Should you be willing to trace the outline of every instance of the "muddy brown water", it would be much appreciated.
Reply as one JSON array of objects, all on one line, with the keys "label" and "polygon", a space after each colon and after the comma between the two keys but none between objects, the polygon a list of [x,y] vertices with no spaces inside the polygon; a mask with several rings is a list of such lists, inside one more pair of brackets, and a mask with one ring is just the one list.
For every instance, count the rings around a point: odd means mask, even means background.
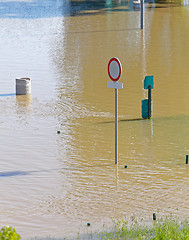
[{"label": "muddy brown water", "polygon": [[[125,217],[129,219],[142,218],[147,222],[152,220],[152,214],[156,212],[158,217],[172,214],[181,218],[189,218],[189,168],[185,163],[186,156],[189,152],[189,106],[188,102],[189,92],[189,6],[145,3],[145,29],[140,31],[140,11],[134,11],[131,3],[123,1],[104,2],[94,1],[92,5],[87,1],[44,1],[14,1],[14,3],[0,1],[0,37],[1,41],[0,50],[1,54],[0,63],[0,131],[1,135],[0,154],[1,167],[0,172],[0,226],[8,225],[14,226],[24,239],[33,237],[60,236],[67,237],[92,230],[86,226],[89,221],[94,232],[109,227],[114,219]],[[107,88],[107,65],[110,57],[119,57],[123,70],[121,80],[125,86],[119,93],[119,161],[117,169],[114,163],[114,90]],[[141,100],[147,98],[147,91],[142,88],[145,75],[154,75],[154,87],[152,91],[153,107],[153,116],[151,120],[134,120],[141,118]],[[15,96],[15,80],[19,77],[29,77],[32,81],[32,96]]]}]

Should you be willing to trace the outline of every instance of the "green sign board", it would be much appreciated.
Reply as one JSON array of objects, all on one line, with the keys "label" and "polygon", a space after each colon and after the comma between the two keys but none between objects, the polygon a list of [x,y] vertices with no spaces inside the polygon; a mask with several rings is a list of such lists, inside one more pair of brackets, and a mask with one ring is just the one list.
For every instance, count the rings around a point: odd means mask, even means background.
[{"label": "green sign board", "polygon": [[146,76],[144,80],[144,89],[148,89],[148,86],[151,86],[151,89],[154,89],[154,85],[153,76]]}]

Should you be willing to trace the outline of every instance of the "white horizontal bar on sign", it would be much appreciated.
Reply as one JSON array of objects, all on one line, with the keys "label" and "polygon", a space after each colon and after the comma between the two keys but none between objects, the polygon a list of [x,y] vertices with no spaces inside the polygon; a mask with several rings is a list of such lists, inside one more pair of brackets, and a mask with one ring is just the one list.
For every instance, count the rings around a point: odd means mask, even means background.
[{"label": "white horizontal bar on sign", "polygon": [[123,83],[119,82],[115,82],[111,81],[113,82],[107,81],[107,87],[109,88],[122,89],[123,89]]}]

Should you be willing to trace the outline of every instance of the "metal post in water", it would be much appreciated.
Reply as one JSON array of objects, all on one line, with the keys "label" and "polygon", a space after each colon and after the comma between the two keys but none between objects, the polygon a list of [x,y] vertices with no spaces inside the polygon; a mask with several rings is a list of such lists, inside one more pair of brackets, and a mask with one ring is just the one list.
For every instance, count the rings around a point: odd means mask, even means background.
[{"label": "metal post in water", "polygon": [[153,213],[153,220],[156,221],[156,213]]},{"label": "metal post in water", "polygon": [[119,78],[120,79],[122,71],[122,67],[120,62],[118,58],[111,58],[108,64],[108,74],[112,82],[107,82],[107,86],[110,88],[114,88],[115,90],[115,164],[119,163],[118,162],[118,89],[122,89],[123,87],[123,83],[118,82]]},{"label": "metal post in water", "polygon": [[188,164],[188,155],[186,155],[186,164]]},{"label": "metal post in water", "polygon": [[144,0],[141,0],[141,29],[145,28],[144,27]]},{"label": "metal post in water", "polygon": [[151,85],[149,85],[148,88],[148,119],[150,119],[152,114],[151,113]]},{"label": "metal post in water", "polygon": [[118,89],[115,88],[115,164],[119,163],[118,162]]}]

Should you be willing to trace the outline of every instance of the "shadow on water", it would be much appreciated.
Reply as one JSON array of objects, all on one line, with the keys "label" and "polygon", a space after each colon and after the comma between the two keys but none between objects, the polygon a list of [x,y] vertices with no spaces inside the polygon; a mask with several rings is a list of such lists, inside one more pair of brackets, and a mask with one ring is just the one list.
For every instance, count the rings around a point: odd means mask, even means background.
[{"label": "shadow on water", "polygon": [[50,172],[58,169],[52,169],[50,170],[42,170],[26,171],[14,171],[4,172],[0,172],[0,178],[9,177],[23,176],[30,175],[36,173],[41,173]]},{"label": "shadow on water", "polygon": [[134,31],[140,30],[137,28],[127,28],[121,29],[121,28],[119,29],[111,29],[101,30],[89,31],[91,30],[85,31],[78,31],[70,32],[66,32],[65,35],[83,34],[96,33],[115,32],[120,32],[133,30]]},{"label": "shadow on water", "polygon": [[[143,120],[144,121],[148,120],[149,119],[140,118],[137,118],[133,119],[121,119],[117,121],[120,122],[130,122]],[[104,124],[115,123],[114,119],[113,121],[100,122],[99,124]]]},{"label": "shadow on water", "polygon": [[[106,14],[110,12],[134,11],[133,0],[35,0],[31,1],[15,0],[10,1],[0,1],[0,18],[17,18],[22,19],[22,18],[26,19],[47,18],[53,17],[72,16],[92,15],[99,14]],[[155,0],[145,0],[146,3],[153,3],[153,7],[157,8],[156,7]],[[162,4],[162,7],[170,7],[171,3],[167,4]],[[156,3],[160,3],[157,7],[160,7],[161,3],[166,3],[165,1],[161,2],[156,1]],[[181,4],[180,0],[177,0],[176,4],[177,3]],[[146,7],[152,7],[152,6],[147,4]]]},{"label": "shadow on water", "polygon": [[[155,121],[153,120],[158,121],[182,121],[189,118],[189,116],[187,115],[181,115],[177,116],[173,116],[165,117],[154,118],[154,117],[150,119],[146,118],[141,118],[125,119],[119,119],[118,122],[124,122],[122,123],[126,122],[145,121],[151,121],[151,120]],[[96,123],[99,124],[110,124],[115,123],[115,120],[111,120],[113,121],[107,121]]]},{"label": "shadow on water", "polygon": [[29,172],[19,171],[13,171],[11,172],[0,172],[0,178],[5,177],[22,176],[25,175],[29,175]]},{"label": "shadow on water", "polygon": [[[41,174],[44,173],[48,173],[52,172],[51,173],[55,171],[58,172],[63,173],[61,172],[70,171],[75,171],[76,169],[75,167],[70,167],[68,168],[63,168],[57,169],[59,168],[53,169],[44,169],[40,170],[26,171],[12,171],[4,172],[0,172],[0,178],[10,177],[25,176],[26,176],[39,173]],[[82,166],[82,168],[97,168],[106,167],[110,167],[113,165],[111,164],[100,164],[98,165],[88,165]],[[81,169],[81,167],[78,167],[77,169]]]},{"label": "shadow on water", "polygon": [[14,93],[8,93],[6,94],[0,94],[0,97],[15,96],[17,95]]}]

